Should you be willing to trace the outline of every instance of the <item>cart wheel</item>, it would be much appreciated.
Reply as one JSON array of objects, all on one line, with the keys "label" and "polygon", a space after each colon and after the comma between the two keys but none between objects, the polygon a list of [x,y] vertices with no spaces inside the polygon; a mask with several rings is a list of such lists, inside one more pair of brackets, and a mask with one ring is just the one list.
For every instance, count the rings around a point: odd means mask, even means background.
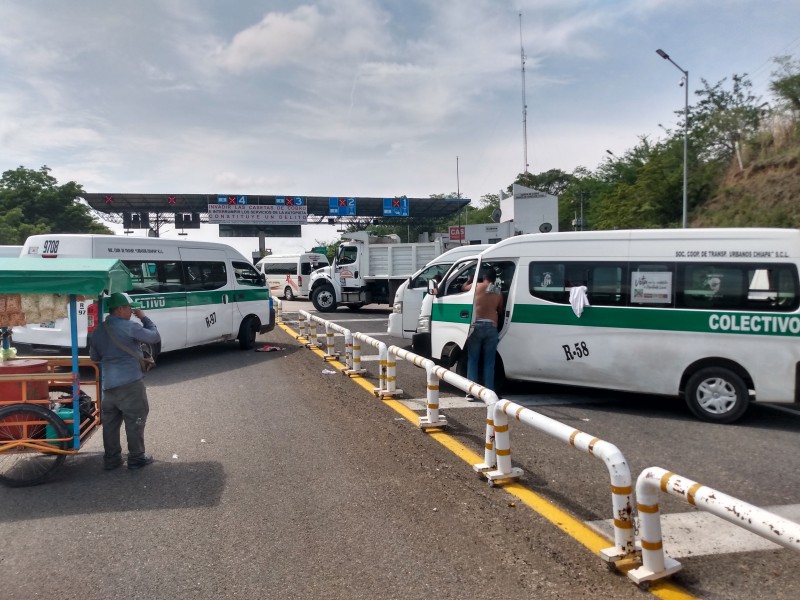
[{"label": "cart wheel", "polygon": [[[47,438],[48,428],[52,428],[50,437],[63,438],[69,437],[70,433],[64,421],[51,411],[37,405],[29,404],[14,404],[0,408],[0,481],[10,487],[18,487],[34,485],[42,483],[52,476],[65,460],[66,454],[33,451],[23,447],[4,449],[6,445],[17,441],[34,439],[43,440]],[[66,450],[70,446],[68,441],[51,443],[54,447]]]}]

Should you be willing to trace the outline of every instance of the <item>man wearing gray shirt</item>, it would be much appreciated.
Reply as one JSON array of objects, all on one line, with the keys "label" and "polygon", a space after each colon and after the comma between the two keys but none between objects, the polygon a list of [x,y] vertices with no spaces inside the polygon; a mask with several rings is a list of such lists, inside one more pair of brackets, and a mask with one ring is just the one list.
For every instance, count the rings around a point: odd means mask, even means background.
[{"label": "man wearing gray shirt", "polygon": [[[153,345],[159,343],[161,338],[155,324],[144,314],[139,303],[133,302],[128,294],[114,293],[106,300],[110,315],[93,333],[90,346],[90,356],[92,360],[101,364],[103,380],[103,396],[101,406],[101,416],[103,427],[104,457],[104,469],[109,470],[115,469],[123,464],[120,436],[121,425],[124,421],[128,447],[128,469],[138,469],[153,463],[153,456],[145,453],[144,433],[149,407],[141,366],[139,360],[142,355],[139,344],[145,342]],[[136,316],[142,324],[129,321],[132,315]]]}]

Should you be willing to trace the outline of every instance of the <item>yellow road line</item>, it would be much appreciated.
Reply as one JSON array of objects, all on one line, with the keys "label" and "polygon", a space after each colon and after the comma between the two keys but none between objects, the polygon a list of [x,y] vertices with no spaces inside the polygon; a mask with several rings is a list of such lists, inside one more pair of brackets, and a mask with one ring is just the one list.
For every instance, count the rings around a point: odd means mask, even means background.
[{"label": "yellow road line", "polygon": [[[545,498],[516,482],[497,485],[541,516],[566,533],[596,555],[603,549],[613,546],[613,541],[562,510]],[[483,462],[483,457],[477,454],[447,433],[439,429],[430,429],[425,433],[471,466]],[[655,596],[664,600],[697,600],[697,597],[672,582],[664,580],[653,582],[649,592]],[[417,427],[419,415],[398,400],[386,397],[381,401]],[[375,385],[366,379],[358,377],[351,379],[372,395]],[[298,334],[284,324],[278,323],[280,328],[295,338]],[[619,570],[625,572],[638,565],[619,565]],[[347,366],[337,361],[328,362],[343,370]],[[325,356],[324,350],[311,348],[313,352],[321,357]]]}]

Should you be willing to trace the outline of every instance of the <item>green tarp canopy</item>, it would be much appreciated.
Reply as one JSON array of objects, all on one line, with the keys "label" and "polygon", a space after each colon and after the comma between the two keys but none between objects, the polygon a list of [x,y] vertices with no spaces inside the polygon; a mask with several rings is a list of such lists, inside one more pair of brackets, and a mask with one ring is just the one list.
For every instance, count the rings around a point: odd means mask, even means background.
[{"label": "green tarp canopy", "polygon": [[32,258],[0,258],[0,294],[71,294],[94,297],[98,296],[103,292],[123,292],[132,289],[131,275],[128,269],[119,260],[111,259],[57,258],[52,259]]}]

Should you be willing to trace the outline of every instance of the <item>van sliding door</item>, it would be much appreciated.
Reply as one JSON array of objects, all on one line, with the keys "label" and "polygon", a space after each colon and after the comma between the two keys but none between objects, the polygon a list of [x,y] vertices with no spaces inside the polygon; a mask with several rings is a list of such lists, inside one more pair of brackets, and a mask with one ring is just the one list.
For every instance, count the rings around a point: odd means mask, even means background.
[{"label": "van sliding door", "polygon": [[232,275],[227,264],[225,252],[221,250],[179,248],[183,267],[184,287],[187,293],[187,346],[193,346],[218,340],[235,338],[238,332],[233,330],[233,318]]}]

